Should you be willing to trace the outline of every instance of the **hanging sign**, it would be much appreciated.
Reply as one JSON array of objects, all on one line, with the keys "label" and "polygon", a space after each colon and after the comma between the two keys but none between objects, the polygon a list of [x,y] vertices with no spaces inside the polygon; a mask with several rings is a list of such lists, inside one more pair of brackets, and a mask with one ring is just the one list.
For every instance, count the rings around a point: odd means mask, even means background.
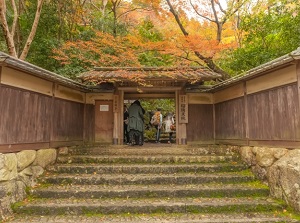
[{"label": "hanging sign", "polygon": [[118,112],[119,110],[119,95],[114,95],[113,98],[113,112]]},{"label": "hanging sign", "polygon": [[188,123],[188,100],[186,95],[179,95],[179,123],[183,124],[184,123]]}]

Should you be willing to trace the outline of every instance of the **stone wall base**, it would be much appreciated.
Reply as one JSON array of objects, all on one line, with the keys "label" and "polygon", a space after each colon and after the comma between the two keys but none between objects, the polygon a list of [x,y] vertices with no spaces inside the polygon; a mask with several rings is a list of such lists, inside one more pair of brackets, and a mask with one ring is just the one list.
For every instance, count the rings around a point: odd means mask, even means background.
[{"label": "stone wall base", "polygon": [[252,170],[255,175],[261,180],[268,184],[270,191],[272,197],[277,198],[283,200],[291,207],[296,211],[300,213],[300,149],[275,148],[259,147],[252,147],[246,146],[240,148],[240,154],[242,159]]},{"label": "stone wall base", "polygon": [[26,192],[26,188],[35,186],[37,182],[36,181],[37,178],[44,173],[46,167],[51,164],[55,164],[57,157],[57,149],[50,148],[48,149],[42,149],[37,151],[33,150],[24,150],[18,153],[14,153],[0,154],[0,220],[5,220],[10,217],[13,213],[12,212],[11,205],[16,202],[24,200],[27,196]]}]

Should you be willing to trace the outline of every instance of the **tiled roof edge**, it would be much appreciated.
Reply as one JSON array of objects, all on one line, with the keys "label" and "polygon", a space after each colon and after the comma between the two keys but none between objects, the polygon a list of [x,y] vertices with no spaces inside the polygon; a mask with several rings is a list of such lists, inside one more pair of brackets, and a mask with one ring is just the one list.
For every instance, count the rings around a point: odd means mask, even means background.
[{"label": "tiled roof edge", "polygon": [[64,84],[68,86],[75,87],[89,92],[89,88],[83,84],[62,76],[55,73],[42,68],[34,65],[27,62],[11,56],[5,53],[1,52],[0,53],[0,63],[2,63],[7,64],[25,71],[29,72],[34,75],[40,77],[44,78],[51,81],[55,81]]},{"label": "tiled roof edge", "polygon": [[208,91],[206,92],[213,91],[219,88],[228,86],[229,85],[237,82],[241,80],[255,76],[265,71],[267,71],[280,66],[296,60],[300,60],[300,47],[290,53],[275,59],[271,61],[256,67],[250,70],[238,75],[233,77],[213,86],[211,89],[205,91]]}]

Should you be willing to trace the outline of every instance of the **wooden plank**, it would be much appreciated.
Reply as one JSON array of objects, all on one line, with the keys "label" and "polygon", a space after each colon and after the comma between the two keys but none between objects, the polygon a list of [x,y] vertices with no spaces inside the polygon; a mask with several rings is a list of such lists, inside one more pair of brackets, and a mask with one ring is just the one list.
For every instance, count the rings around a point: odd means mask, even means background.
[{"label": "wooden plank", "polygon": [[[50,111],[50,116],[49,114],[51,122],[49,124],[50,128],[50,132],[49,134],[50,136],[49,137],[51,142],[54,138],[54,123],[53,121],[55,116],[53,115],[56,113],[55,102],[55,98],[53,93],[50,103],[49,101],[49,103],[52,109]],[[52,92],[55,92],[56,84],[57,83],[53,83],[52,88],[53,89]]]},{"label": "wooden plank", "polygon": [[51,112],[51,97],[33,92],[6,86],[2,86],[0,89],[1,100],[0,101],[0,143],[3,144],[31,143],[36,142],[42,142],[49,141],[50,128],[51,118],[50,116]]},{"label": "wooden plank", "polygon": [[249,140],[249,124],[248,109],[248,98],[246,92],[246,84],[244,81],[244,114],[245,112],[244,117],[245,117],[244,121],[245,131],[245,136],[246,140]]},{"label": "wooden plank", "polygon": [[187,93],[188,99],[188,103],[191,104],[213,104],[213,95],[209,93]]},{"label": "wooden plank", "polygon": [[85,102],[85,93],[81,92],[77,90],[60,85],[57,84],[54,93],[55,97],[62,99],[78,102],[83,103]]},{"label": "wooden plank", "polygon": [[86,93],[86,98],[85,100],[86,104],[91,104],[95,105],[95,101],[98,100],[113,100],[113,95],[115,94],[111,93]]},{"label": "wooden plank", "polygon": [[49,148],[51,147],[49,142],[40,142],[38,143],[29,143],[11,144],[6,144],[0,145],[0,153],[4,153],[17,152],[24,150],[36,150]]},{"label": "wooden plank", "polygon": [[229,100],[244,96],[244,90],[243,83],[240,83],[233,86],[217,92],[213,94],[214,103],[218,103]]},{"label": "wooden plank", "polygon": [[85,125],[84,129],[85,135],[84,141],[87,142],[94,142],[95,140],[94,135],[95,137],[95,131],[94,133],[95,125],[95,107],[94,105],[86,104],[85,107],[86,110],[85,115]]},{"label": "wooden plank", "polygon": [[179,93],[180,93],[177,89],[175,92],[175,115],[176,131],[176,144],[179,144],[180,131],[179,118]]},{"label": "wooden plank", "polygon": [[106,101],[96,101],[95,108],[95,142],[113,143],[114,118],[114,114],[112,109],[113,105],[113,101],[108,101],[104,100]]},{"label": "wooden plank", "polygon": [[179,95],[179,122],[177,123],[181,124],[188,123],[188,99],[187,95]]},{"label": "wooden plank", "polygon": [[246,83],[247,90],[247,94],[252,94],[261,91],[269,89],[288,84],[293,83],[297,81],[296,69],[296,65],[292,65],[282,69],[274,71],[270,73],[256,78],[248,81]]},{"label": "wooden plank", "polygon": [[192,122],[190,121],[187,125],[187,138],[188,142],[197,141],[213,141],[214,136],[213,127],[213,105],[189,105],[189,120],[193,120]]},{"label": "wooden plank", "polygon": [[186,144],[191,145],[214,145],[215,144],[214,140],[198,140],[194,141],[188,141],[188,143]]},{"label": "wooden plank", "polygon": [[216,139],[215,142],[217,144],[233,145],[245,146],[248,145],[248,141],[243,139]]},{"label": "wooden plank", "polygon": [[124,115],[123,117],[124,111],[124,91],[119,91],[119,96],[120,98],[119,103],[120,109],[118,115],[120,121],[118,127],[119,125],[119,144],[122,145],[124,141],[124,120],[123,122]]},{"label": "wooden plank", "polygon": [[294,84],[285,86],[267,91],[249,95],[248,98],[249,132],[249,140],[295,140],[300,139],[297,134],[299,127],[299,113],[298,96],[297,85],[295,82]]},{"label": "wooden plank", "polygon": [[296,141],[282,140],[250,140],[249,142],[249,146],[260,146],[271,147],[288,148],[297,148],[298,150],[300,143],[300,141]]},{"label": "wooden plank", "polygon": [[296,128],[295,132],[296,134],[296,138],[299,139],[300,139],[300,113],[299,115],[300,107],[300,60],[298,60],[296,67],[297,83],[298,99],[298,118],[295,124]]},{"label": "wooden plank", "polygon": [[26,73],[7,67],[2,67],[1,83],[7,85],[36,92],[47,95],[52,96],[53,92],[52,91],[52,82],[42,79]]},{"label": "wooden plank", "polygon": [[175,93],[165,93],[161,94],[157,93],[147,93],[149,94],[143,93],[128,93],[126,92],[124,96],[124,99],[127,100],[133,100],[142,98],[145,99],[158,99],[156,98],[165,99],[170,99],[175,98]]},{"label": "wooden plank", "polygon": [[213,136],[214,142],[215,144],[216,134],[216,111],[215,104],[213,104]]},{"label": "wooden plank", "polygon": [[174,92],[176,90],[181,90],[182,88],[181,86],[179,87],[172,86],[168,87],[162,86],[164,87],[158,87],[152,86],[154,87],[118,87],[118,90],[123,90],[125,92],[136,92],[147,93],[152,92],[150,93],[161,92]]},{"label": "wooden plank", "polygon": [[70,146],[75,146],[82,145],[85,143],[82,141],[53,141],[51,142],[50,143],[50,147],[55,147],[53,148],[57,147]]},{"label": "wooden plank", "polygon": [[119,144],[120,136],[121,125],[120,120],[120,110],[121,105],[120,104],[121,100],[119,100],[120,96],[119,95],[119,91],[117,91],[113,98],[113,110],[112,108],[113,116],[113,144],[115,144],[115,145]]},{"label": "wooden plank", "polygon": [[215,121],[216,125],[215,130],[216,134],[216,138],[229,139],[244,139],[245,137],[245,128],[244,124],[245,122],[244,101],[244,97],[240,97],[242,98],[237,98],[232,100],[223,102],[221,103],[215,104],[215,116],[216,120]]},{"label": "wooden plank", "polygon": [[83,118],[84,104],[76,102],[55,98],[54,103],[53,110],[55,111],[53,114],[53,136],[52,141],[79,141],[83,140]]},{"label": "wooden plank", "polygon": [[0,86],[1,88],[2,80],[2,74],[3,66],[0,66]]}]

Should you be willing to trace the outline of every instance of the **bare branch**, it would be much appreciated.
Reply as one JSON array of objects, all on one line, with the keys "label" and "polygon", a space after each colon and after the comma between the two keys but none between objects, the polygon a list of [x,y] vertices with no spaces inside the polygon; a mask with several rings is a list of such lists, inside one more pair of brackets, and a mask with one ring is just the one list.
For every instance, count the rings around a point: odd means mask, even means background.
[{"label": "bare branch", "polygon": [[118,16],[117,17],[118,19],[123,16],[131,12],[139,10],[148,11],[152,11],[150,9],[140,8],[136,8],[128,10],[126,12],[122,13]]},{"label": "bare branch", "polygon": [[211,2],[212,8],[216,23],[217,23],[218,25],[219,21],[216,9],[215,8],[214,0],[211,0]]},{"label": "bare branch", "polygon": [[169,0],[166,0],[169,6],[171,13],[174,15],[175,19],[181,30],[184,35],[184,36],[188,36],[189,35],[188,33],[183,26],[180,20],[178,15],[175,11],[172,5]]},{"label": "bare branch", "polygon": [[210,18],[199,13],[195,6],[194,5],[191,0],[190,0],[190,4],[194,10],[196,14],[202,18],[203,18],[212,22],[216,23],[216,21],[211,19],[212,18]]},{"label": "bare branch", "polygon": [[226,12],[223,8],[219,1],[220,0],[216,0],[215,2],[218,6],[221,12],[224,12],[222,13],[226,14]]}]

